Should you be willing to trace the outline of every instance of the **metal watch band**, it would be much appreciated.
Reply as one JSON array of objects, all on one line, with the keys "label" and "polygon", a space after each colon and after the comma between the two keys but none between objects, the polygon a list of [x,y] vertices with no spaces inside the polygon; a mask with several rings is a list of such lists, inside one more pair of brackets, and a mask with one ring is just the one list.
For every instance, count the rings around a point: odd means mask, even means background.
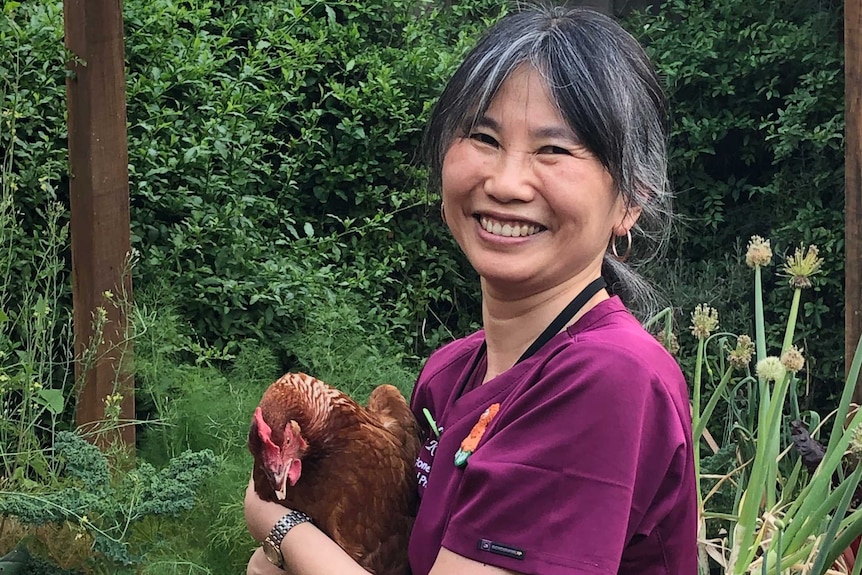
[{"label": "metal watch band", "polygon": [[276,523],[264,541],[264,546],[269,548],[270,553],[266,554],[268,560],[278,567],[282,567],[283,563],[283,558],[280,547],[284,537],[293,527],[306,522],[311,522],[311,518],[301,511],[293,510],[281,517]]}]

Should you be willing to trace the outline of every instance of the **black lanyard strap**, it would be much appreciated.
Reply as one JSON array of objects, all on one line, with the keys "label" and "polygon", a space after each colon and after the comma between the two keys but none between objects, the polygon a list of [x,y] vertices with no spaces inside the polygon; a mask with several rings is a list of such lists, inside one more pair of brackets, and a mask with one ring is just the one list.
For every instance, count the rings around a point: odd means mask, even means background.
[{"label": "black lanyard strap", "polygon": [[[532,356],[555,335],[581,310],[588,300],[598,293],[602,289],[606,287],[606,281],[600,277],[586,286],[555,318],[520,357],[515,363],[516,365]],[[456,397],[460,397],[472,378],[481,359],[485,355],[487,347],[486,341],[483,340],[480,347],[469,368],[459,386]]]},{"label": "black lanyard strap", "polygon": [[584,288],[556,317],[521,356],[516,362],[515,365],[525,360],[533,355],[554,336],[581,310],[588,300],[594,296],[602,289],[606,287],[606,281],[601,277],[599,277]]}]

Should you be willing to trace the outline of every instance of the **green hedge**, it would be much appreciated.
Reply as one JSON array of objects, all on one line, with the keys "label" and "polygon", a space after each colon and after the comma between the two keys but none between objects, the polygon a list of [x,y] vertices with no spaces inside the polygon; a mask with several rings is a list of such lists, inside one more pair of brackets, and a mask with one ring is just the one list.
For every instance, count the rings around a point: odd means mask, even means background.
[{"label": "green hedge", "polygon": [[[792,254],[800,243],[817,245],[825,260],[823,273],[815,282],[815,289],[806,293],[796,337],[809,358],[809,382],[822,402],[841,388],[843,383],[844,157],[843,12],[843,3],[837,0],[784,0],[755,4],[744,0],[665,0],[659,13],[634,15],[627,25],[645,44],[666,84],[672,115],[671,168],[680,219],[665,266],[654,271],[675,305],[682,306],[684,326],[688,324],[687,315],[697,302],[708,302],[719,310],[724,326],[732,331],[753,333],[745,267],[738,264],[751,235],[769,238],[777,255]],[[779,317],[768,318],[773,325],[783,325],[791,292],[784,276],[767,277],[767,310]]]},{"label": "green hedge", "polygon": [[[477,1],[454,13],[438,14],[430,2],[347,2],[330,4],[284,0],[269,3],[215,2],[190,3],[161,0],[126,4],[126,50],[129,66],[128,105],[134,243],[142,249],[142,283],[163,282],[202,335],[219,345],[250,336],[276,343],[322,299],[354,294],[373,321],[368,323],[416,354],[423,354],[429,345],[416,337],[421,324],[433,309],[445,324],[460,325],[449,312],[459,293],[471,290],[436,213],[436,200],[423,192],[423,175],[412,162],[431,103],[468,39],[482,23],[475,15],[489,8]],[[438,334],[441,324],[433,321],[427,333]]]}]

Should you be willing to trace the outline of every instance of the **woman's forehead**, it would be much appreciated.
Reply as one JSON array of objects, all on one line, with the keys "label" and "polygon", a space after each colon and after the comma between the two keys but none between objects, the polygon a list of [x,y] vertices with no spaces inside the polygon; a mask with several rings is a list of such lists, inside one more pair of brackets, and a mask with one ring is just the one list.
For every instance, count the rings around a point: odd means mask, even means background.
[{"label": "woman's forehead", "polygon": [[562,113],[556,94],[552,89],[546,73],[532,63],[526,62],[514,67],[506,73],[501,73],[487,77],[474,87],[468,87],[467,93],[473,94],[472,100],[467,107],[466,118],[470,121],[478,120],[487,114],[488,109],[500,105],[501,98],[524,97],[529,91],[531,101],[540,98],[543,102],[548,102]]}]

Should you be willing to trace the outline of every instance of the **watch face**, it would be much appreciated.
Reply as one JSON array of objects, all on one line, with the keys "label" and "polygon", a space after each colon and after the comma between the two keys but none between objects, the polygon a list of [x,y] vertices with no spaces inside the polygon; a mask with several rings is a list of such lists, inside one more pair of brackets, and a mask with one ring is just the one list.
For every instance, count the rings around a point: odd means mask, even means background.
[{"label": "watch face", "polygon": [[268,539],[263,542],[262,546],[264,553],[269,562],[278,567],[281,567],[283,563],[283,557],[278,548],[274,546],[272,542]]}]

